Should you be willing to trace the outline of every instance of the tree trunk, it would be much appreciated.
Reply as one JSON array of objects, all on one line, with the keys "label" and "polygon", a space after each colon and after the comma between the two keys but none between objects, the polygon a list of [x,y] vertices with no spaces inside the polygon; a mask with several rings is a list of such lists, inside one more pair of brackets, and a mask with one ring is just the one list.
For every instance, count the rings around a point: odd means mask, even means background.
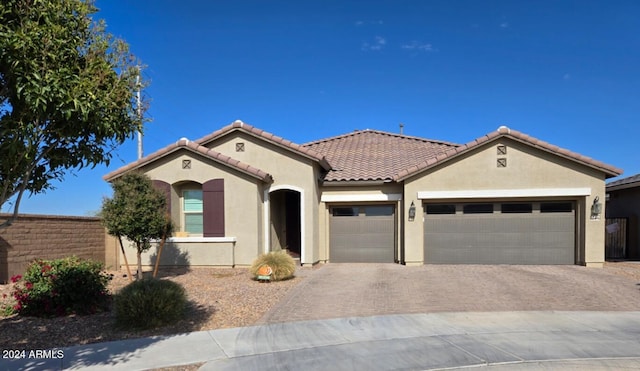
[{"label": "tree trunk", "polygon": [[139,280],[143,278],[142,266],[141,257],[141,252],[139,249],[137,252],[137,258],[138,270],[137,279]]},{"label": "tree trunk", "polygon": [[131,282],[134,280],[133,279],[128,261],[125,251],[122,241],[122,237],[120,236],[118,236],[118,238],[122,253],[125,263],[128,274],[129,281]]}]

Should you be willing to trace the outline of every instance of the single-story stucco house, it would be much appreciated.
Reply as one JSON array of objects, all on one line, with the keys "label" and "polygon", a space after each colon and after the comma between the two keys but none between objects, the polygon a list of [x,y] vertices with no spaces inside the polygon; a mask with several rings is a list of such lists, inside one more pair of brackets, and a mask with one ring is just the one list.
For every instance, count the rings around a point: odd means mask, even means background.
[{"label": "single-story stucco house", "polygon": [[[463,145],[374,130],[361,130],[300,145],[236,120],[231,124],[195,141],[184,139],[104,176],[110,182],[132,170],[146,173],[168,195],[171,216],[178,231],[169,243],[173,257],[182,256],[192,266],[248,266],[260,253],[286,248],[306,265],[322,262],[386,262],[410,265],[433,264],[570,264],[602,266],[604,259],[604,221],[605,179],[622,174],[620,169],[556,146],[503,126],[497,130]],[[180,264],[163,257],[160,264]],[[154,259],[146,257],[146,265]]]},{"label": "single-story stucco house", "polygon": [[[632,176],[616,180],[606,185],[607,200],[606,209],[606,218],[611,219],[614,224],[613,228],[607,228],[607,233],[614,235],[622,233],[626,235],[620,236],[623,241],[611,241],[614,242],[622,242],[623,246],[622,256],[615,257],[636,260],[640,260],[640,244],[639,240],[640,222],[640,173]],[[614,219],[623,219],[626,225],[622,226],[617,225],[620,221]],[[618,228],[624,228],[622,231]]]}]

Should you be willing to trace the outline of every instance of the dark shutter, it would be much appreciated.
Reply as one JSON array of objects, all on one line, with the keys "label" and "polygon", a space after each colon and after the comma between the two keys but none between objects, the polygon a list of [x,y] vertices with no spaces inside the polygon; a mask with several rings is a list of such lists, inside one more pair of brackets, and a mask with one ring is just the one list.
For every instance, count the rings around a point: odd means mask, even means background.
[{"label": "dark shutter", "polygon": [[203,193],[203,233],[204,237],[225,237],[225,219],[224,214],[225,210],[224,205],[224,179],[214,179],[204,183],[202,187]]},{"label": "dark shutter", "polygon": [[154,188],[155,188],[163,192],[165,195],[166,202],[168,214],[171,215],[171,186],[169,183],[159,180],[154,180],[152,181]]}]

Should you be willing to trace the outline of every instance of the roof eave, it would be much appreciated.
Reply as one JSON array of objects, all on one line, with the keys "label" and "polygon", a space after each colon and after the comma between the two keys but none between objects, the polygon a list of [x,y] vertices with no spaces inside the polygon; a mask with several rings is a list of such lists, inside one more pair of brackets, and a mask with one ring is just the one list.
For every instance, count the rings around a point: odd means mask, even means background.
[{"label": "roof eave", "polygon": [[331,187],[344,186],[350,187],[351,186],[374,186],[387,184],[394,183],[394,181],[390,179],[383,179],[381,180],[323,180],[321,184],[323,186]]},{"label": "roof eave", "polygon": [[[511,129],[504,127],[500,127],[497,132],[493,132],[481,137],[461,146],[452,149],[420,164],[408,169],[402,171],[395,175],[393,179],[398,182],[403,181],[409,178],[438,165],[448,162],[475,149],[493,142],[501,138],[507,138],[529,146],[597,170],[605,174],[606,179],[618,176],[622,174],[623,170],[585,157],[578,154],[567,150],[557,151],[552,150],[546,146],[555,147],[545,142],[539,141],[528,141],[519,136],[529,138],[529,136],[516,132],[512,133]],[[577,158],[571,155],[581,156]],[[584,157],[585,161],[579,158]]]},{"label": "roof eave", "polygon": [[627,183],[623,184],[610,186],[606,186],[606,191],[609,192],[613,192],[627,189],[636,188],[640,187],[640,181],[636,181],[636,182]]},{"label": "roof eave", "polygon": [[[607,179],[621,175],[624,171],[622,169],[602,163],[602,162],[590,159],[588,159],[597,163],[592,163],[586,160],[581,160],[570,155],[560,152],[552,150],[543,146],[526,141],[514,136],[507,134],[503,134],[495,138],[507,137],[511,139],[519,142],[533,147],[543,151],[566,159],[602,172],[604,173]],[[571,152],[571,153],[578,155],[577,153]]]},{"label": "roof eave", "polygon": [[[333,168],[326,158],[326,157],[319,154],[308,154],[301,150],[291,147],[298,147],[303,148],[303,146],[294,143],[283,138],[267,132],[245,123],[239,120],[236,120],[231,124],[195,141],[197,143],[203,146],[223,136],[236,131],[240,131],[255,138],[266,141],[278,147],[297,154],[303,157],[316,162],[325,170],[330,170]],[[272,138],[277,138],[291,144],[290,146]]]},{"label": "roof eave", "polygon": [[[135,171],[148,164],[152,163],[177,151],[183,149],[203,157],[235,170],[249,176],[267,183],[273,183],[273,177],[268,173],[261,170],[240,162],[220,153],[207,149],[206,153],[197,149],[206,147],[200,147],[197,143],[187,141],[185,138],[170,146],[153,153],[131,164],[103,176],[104,180],[110,182],[131,171]],[[236,162],[236,166],[228,162],[230,161],[225,161],[220,157],[224,157],[231,161]],[[207,155],[208,152],[215,152],[216,155]]]}]

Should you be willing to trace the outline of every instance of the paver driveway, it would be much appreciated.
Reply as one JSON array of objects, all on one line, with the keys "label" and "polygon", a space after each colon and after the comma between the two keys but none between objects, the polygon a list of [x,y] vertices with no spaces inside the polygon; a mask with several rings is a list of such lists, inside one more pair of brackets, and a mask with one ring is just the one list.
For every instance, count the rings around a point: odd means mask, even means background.
[{"label": "paver driveway", "polygon": [[341,264],[333,263],[302,273],[309,276],[261,319],[259,323],[268,323],[388,314],[475,311],[527,311],[531,310],[586,311],[640,311],[640,282],[627,277],[616,275],[604,269],[590,268],[579,266],[447,265],[428,265],[417,267],[409,267],[393,264]]}]

